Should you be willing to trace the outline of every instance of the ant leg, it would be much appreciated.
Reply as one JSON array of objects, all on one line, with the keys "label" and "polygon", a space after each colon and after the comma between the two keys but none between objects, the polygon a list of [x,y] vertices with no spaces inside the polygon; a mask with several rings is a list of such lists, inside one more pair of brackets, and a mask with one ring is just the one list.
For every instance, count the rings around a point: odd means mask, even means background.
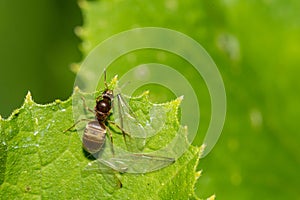
[{"label": "ant leg", "polygon": [[111,150],[114,157],[115,154],[113,144],[113,137],[111,132],[109,128],[106,129],[109,134],[110,139],[111,143]]},{"label": "ant leg", "polygon": [[128,144],[126,138],[127,135],[130,139],[131,138],[130,134],[129,134],[123,130],[124,129],[119,126],[119,125],[112,121],[108,120],[109,121],[107,122],[112,124],[122,131],[123,138],[125,142],[127,148],[128,150]]},{"label": "ant leg", "polygon": [[123,130],[123,128],[121,127],[113,121],[108,120],[106,121],[112,124],[122,131],[123,136],[125,137],[126,136],[131,137],[130,134]]},{"label": "ant leg", "polygon": [[86,101],[85,101],[84,97],[81,96],[82,102],[83,100],[83,105],[85,108],[87,110],[93,113],[94,115],[95,113],[95,111],[91,109],[86,105]]},{"label": "ant leg", "polygon": [[113,124],[122,131],[123,137],[127,147],[128,147],[126,141],[125,135],[129,136],[130,138],[130,135],[123,130],[123,119],[121,111],[122,110],[121,107],[121,97],[118,93],[117,97],[118,103],[118,112],[120,113],[118,113],[120,117],[121,126],[120,126],[117,124],[113,122],[110,122]]},{"label": "ant leg", "polygon": [[73,128],[79,123],[83,121],[92,121],[89,119],[81,119],[79,120],[72,125],[72,126],[67,129],[63,131],[64,133],[72,129]]},{"label": "ant leg", "polygon": [[113,187],[113,188],[118,189],[122,188],[122,183],[119,177],[118,176],[118,171],[115,170],[104,164],[102,160],[100,159],[87,163],[89,164],[81,171],[81,175],[84,177],[86,177],[90,175],[90,171],[93,171],[100,172],[103,177],[104,177],[105,181]]},{"label": "ant leg", "polygon": [[105,179],[107,183],[108,183],[113,187],[117,189],[123,188],[122,187],[122,183],[119,177],[118,176],[119,172],[115,170],[104,164],[105,162],[100,159],[98,161],[99,164],[98,168],[100,171],[102,175]]}]

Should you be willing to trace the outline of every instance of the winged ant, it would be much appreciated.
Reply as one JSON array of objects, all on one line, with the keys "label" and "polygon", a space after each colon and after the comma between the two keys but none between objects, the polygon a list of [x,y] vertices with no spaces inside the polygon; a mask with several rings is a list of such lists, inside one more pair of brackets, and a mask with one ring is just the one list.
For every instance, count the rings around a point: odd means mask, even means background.
[{"label": "winged ant", "polygon": [[[126,136],[131,137],[131,134],[126,132],[123,128],[123,120],[126,120],[125,112],[127,116],[130,116],[131,121],[128,123],[136,123],[135,127],[139,133],[145,131],[135,118],[135,116],[131,113],[131,109],[120,93],[115,96],[113,90],[109,89],[106,80],[106,70],[104,70],[104,80],[105,88],[101,95],[96,98],[96,104],[93,110],[87,106],[84,98],[82,97],[84,107],[95,115],[95,119],[88,122],[84,130],[82,141],[83,148],[89,153],[95,156],[96,160],[97,161],[114,170],[122,173],[127,172],[136,173],[134,172],[137,168],[140,170],[135,172],[138,173],[144,168],[148,168],[145,172],[157,170],[170,164],[176,161],[172,158],[164,157],[140,153],[124,154],[115,156],[115,153],[113,145],[113,137],[109,124],[112,124],[122,131],[123,137],[126,144]],[[112,154],[112,158],[108,159],[103,159],[99,153],[103,150],[107,135],[110,139]],[[118,99],[117,100],[119,112],[118,114],[120,123],[118,124],[113,121],[109,120],[109,116],[114,113],[111,112],[113,106],[114,98]],[[82,121],[87,121],[87,119],[81,119],[74,123],[75,124],[63,132],[69,131]],[[118,187],[122,187],[122,182],[118,179]],[[151,167],[149,164],[151,162]]]}]

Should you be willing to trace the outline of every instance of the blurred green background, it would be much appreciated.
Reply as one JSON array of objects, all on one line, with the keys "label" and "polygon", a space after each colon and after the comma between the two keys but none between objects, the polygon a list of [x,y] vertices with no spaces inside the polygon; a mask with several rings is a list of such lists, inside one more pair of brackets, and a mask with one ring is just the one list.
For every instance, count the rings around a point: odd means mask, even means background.
[{"label": "blurred green background", "polygon": [[[223,132],[217,144],[211,153],[200,161],[199,169],[203,169],[203,174],[196,185],[196,193],[203,198],[215,193],[218,199],[300,199],[300,154],[299,145],[300,137],[297,124],[300,118],[300,86],[298,77],[300,73],[300,2],[295,0],[236,1],[231,0],[217,1],[200,1],[196,0],[184,1],[169,0],[141,1],[136,0],[118,1],[92,1],[88,4],[81,4],[84,8],[82,13],[75,0],[62,1],[56,0],[47,0],[15,1],[1,0],[0,5],[0,50],[1,63],[0,68],[0,114],[6,118],[13,110],[21,105],[27,91],[31,91],[36,102],[41,103],[50,102],[57,98],[66,99],[71,93],[75,76],[70,70],[71,63],[78,62],[97,44],[112,35],[134,27],[157,26],[169,28],[185,33],[198,41],[209,53],[219,68],[223,78],[227,94],[227,116]],[[116,61],[113,65],[123,65],[122,70],[110,74],[117,73],[121,74],[133,66],[142,62],[155,61],[167,64],[181,70],[191,82],[194,88],[204,93],[201,99],[201,117],[205,128],[209,122],[210,110],[209,96],[202,80],[186,67],[186,63],[175,56],[162,53],[158,58],[156,53],[149,51],[140,53],[136,52],[135,56],[127,55]],[[81,40],[74,35],[74,28],[83,24],[83,30],[77,31],[85,42],[81,45],[82,55],[78,49]]]},{"label": "blurred green background", "polygon": [[31,91],[36,102],[43,103],[49,103],[56,99],[66,99],[71,95],[73,86],[74,75],[69,68],[72,62],[79,62],[81,59],[81,54],[78,48],[80,40],[74,33],[74,28],[82,24],[82,16],[79,8],[75,0],[47,0],[43,1],[35,0],[24,1],[6,0],[0,0],[0,62],[0,113],[4,118],[8,117],[13,110],[21,106],[27,91]]}]

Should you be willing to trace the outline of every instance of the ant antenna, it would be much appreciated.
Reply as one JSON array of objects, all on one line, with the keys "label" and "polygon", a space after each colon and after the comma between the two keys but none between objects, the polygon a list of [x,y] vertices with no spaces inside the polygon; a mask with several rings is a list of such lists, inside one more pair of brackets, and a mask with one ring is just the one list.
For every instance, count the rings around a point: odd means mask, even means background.
[{"label": "ant antenna", "polygon": [[108,87],[106,79],[106,69],[104,69],[104,83],[107,90],[108,88]]}]

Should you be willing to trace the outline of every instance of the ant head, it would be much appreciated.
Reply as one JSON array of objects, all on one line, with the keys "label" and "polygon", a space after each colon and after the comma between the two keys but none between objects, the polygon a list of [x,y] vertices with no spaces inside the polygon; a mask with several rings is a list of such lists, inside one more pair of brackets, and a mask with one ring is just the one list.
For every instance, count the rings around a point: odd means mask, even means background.
[{"label": "ant head", "polygon": [[113,100],[114,95],[113,97],[113,91],[108,89],[107,89],[106,88],[102,94],[103,99],[104,98],[109,98],[107,99]]},{"label": "ant head", "polygon": [[106,89],[105,89],[102,94],[103,95],[99,95],[96,99],[96,103],[97,103],[103,100],[104,99],[108,99],[108,101],[112,101],[114,97],[113,92],[112,90]]}]

